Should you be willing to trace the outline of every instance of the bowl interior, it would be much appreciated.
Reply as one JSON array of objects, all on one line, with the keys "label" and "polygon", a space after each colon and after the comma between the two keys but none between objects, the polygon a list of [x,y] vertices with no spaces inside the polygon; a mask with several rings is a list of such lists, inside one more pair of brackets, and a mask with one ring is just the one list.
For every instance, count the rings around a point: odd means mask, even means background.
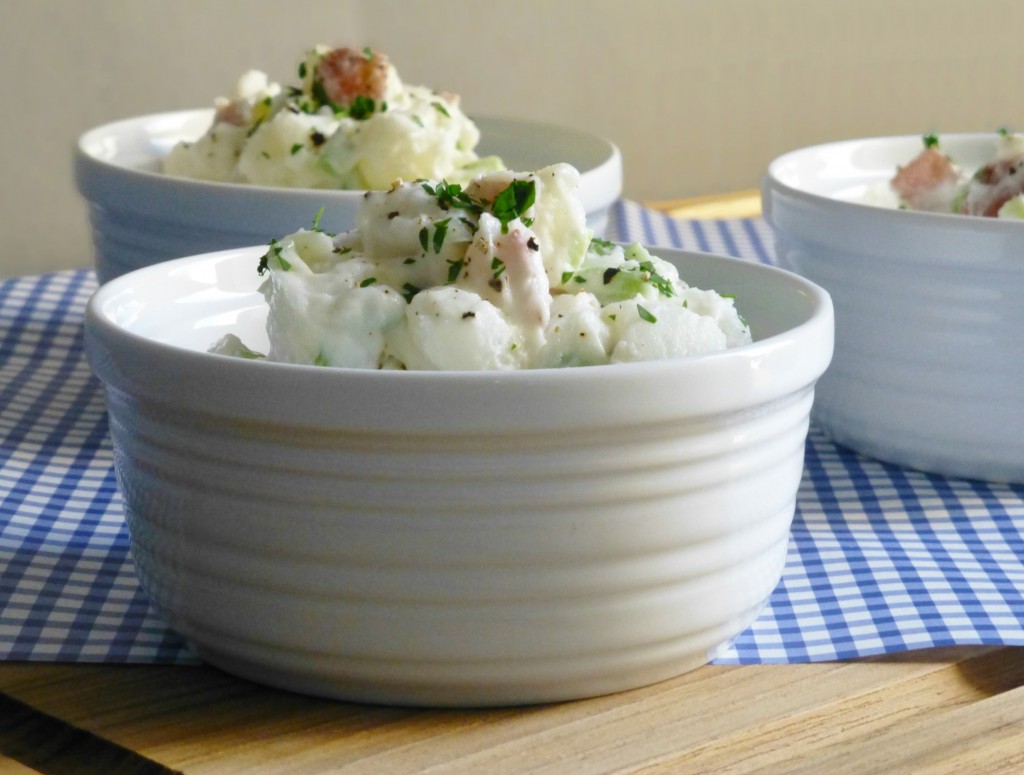
[{"label": "bowl interior", "polygon": [[[896,172],[897,167],[911,161],[923,148],[920,134],[850,140],[807,147],[783,155],[771,163],[767,175],[777,182],[801,192],[853,202],[862,202],[871,195],[878,186],[886,184]],[[993,133],[941,134],[941,146],[965,171],[972,172],[990,159],[997,147],[997,136]]]}]

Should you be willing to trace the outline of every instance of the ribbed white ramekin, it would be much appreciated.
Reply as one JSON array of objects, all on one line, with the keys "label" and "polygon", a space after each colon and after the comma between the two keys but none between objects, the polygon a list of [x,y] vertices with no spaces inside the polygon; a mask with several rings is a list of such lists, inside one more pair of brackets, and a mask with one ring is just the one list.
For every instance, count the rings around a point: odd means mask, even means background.
[{"label": "ribbed white ramekin", "polygon": [[254,291],[256,248],[175,261],[134,272],[101,288],[87,308],[87,344],[94,369],[107,386],[112,435],[138,574],[154,602],[206,660],[233,673],[288,689],[360,701],[433,705],[491,705],[568,699],[627,689],[673,676],[699,664],[753,620],[778,581],[784,565],[814,387],[832,355],[832,312],[827,293],[795,275],[748,262],[658,249],[693,284],[735,294],[758,339],[751,345],[705,356],[616,366],[506,373],[377,372],[246,361],[201,352],[224,329],[257,334],[259,297]]},{"label": "ribbed white ramekin", "polygon": [[[882,460],[941,474],[1024,483],[1024,303],[1024,222],[906,211],[869,205],[873,186],[884,185],[899,164],[907,163],[921,147],[918,136],[847,141],[795,151],[772,162],[763,184],[765,215],[775,231],[779,263],[829,290],[836,308],[835,360],[818,385],[813,418],[834,440]],[[963,165],[979,164],[995,148],[995,133],[984,135],[943,135],[941,146]]]}]

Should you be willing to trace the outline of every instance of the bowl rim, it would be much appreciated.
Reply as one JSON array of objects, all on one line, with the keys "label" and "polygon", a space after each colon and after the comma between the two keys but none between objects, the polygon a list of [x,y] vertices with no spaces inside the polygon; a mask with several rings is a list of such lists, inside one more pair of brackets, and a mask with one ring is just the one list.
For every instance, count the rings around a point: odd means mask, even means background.
[{"label": "bowl rim", "polygon": [[[830,150],[851,149],[868,145],[882,146],[896,142],[921,144],[921,134],[871,136],[818,143],[790,150],[774,158],[768,165],[760,180],[766,220],[772,221],[772,193],[788,197],[805,206],[845,215],[854,214],[867,218],[877,218],[888,225],[912,228],[926,224],[953,226],[959,231],[981,230],[987,233],[1012,235],[1023,224],[1015,219],[1001,219],[981,216],[908,210],[880,206],[814,192],[787,182],[779,177],[780,168],[801,157]],[[994,140],[998,133],[993,132],[943,132],[940,136],[943,141],[958,144]]]},{"label": "bowl rim", "polygon": [[[140,137],[152,137],[143,128],[158,122],[182,122],[206,116],[212,122],[214,108],[195,108],[144,114],[120,119],[93,127],[79,134],[74,146],[74,179],[79,192],[89,200],[104,190],[93,178],[99,176],[115,179],[117,185],[152,186],[161,192],[182,191],[191,196],[227,196],[252,199],[285,196],[292,200],[355,199],[363,195],[365,189],[299,188],[207,180],[179,177],[102,157],[96,151],[103,139],[117,133],[134,132]],[[563,134],[600,146],[603,154],[600,163],[588,169],[579,171],[581,196],[588,211],[607,206],[621,195],[622,175],[622,159],[620,150],[614,142],[577,128],[552,123],[494,115],[474,114],[469,116],[479,126],[483,140],[485,126],[491,124],[508,125],[526,130],[538,128]],[[146,158],[154,162],[162,157],[154,154]],[[531,172],[535,170],[512,170],[518,172]]]},{"label": "bowl rim", "polygon": [[[385,388],[413,404],[425,401],[443,405],[449,389],[471,392],[482,401],[507,402],[532,430],[560,425],[570,429],[588,416],[589,408],[579,401],[580,391],[585,389],[608,400],[654,401],[665,380],[675,380],[699,388],[712,370],[737,383],[735,390],[713,391],[689,413],[694,416],[750,408],[750,399],[737,384],[744,379],[758,382],[748,389],[766,402],[812,386],[831,361],[834,335],[832,302],[827,290],[786,269],[732,257],[670,248],[653,247],[655,254],[744,267],[743,271],[757,273],[768,282],[783,283],[808,301],[809,313],[797,324],[749,344],[711,353],[623,364],[498,371],[403,371],[329,367],[232,358],[157,340],[117,324],[103,310],[110,300],[143,282],[143,273],[158,276],[194,265],[221,260],[250,260],[265,251],[265,246],[253,246],[181,258],[137,269],[100,286],[89,299],[85,312],[86,349],[93,371],[108,387],[125,392],[140,391],[155,400],[169,402],[163,378],[190,394],[189,403],[199,408],[204,402],[184,374],[215,374],[227,395],[212,398],[207,408],[236,418],[253,417],[252,400],[245,406],[233,404],[229,395],[245,395],[257,377],[265,393],[337,390],[342,383],[347,393],[371,404],[384,400],[378,394]],[[563,415],[544,422],[532,416],[530,404],[550,395],[569,409]],[[318,423],[313,407],[301,406],[274,409],[274,422]],[[791,364],[784,378],[769,386],[749,377],[759,369],[764,373],[770,360]],[[635,422],[660,422],[667,416],[663,407],[650,405],[636,411]],[[405,429],[417,423],[395,420],[391,430]],[[505,428],[508,421],[496,418],[492,427]]]}]

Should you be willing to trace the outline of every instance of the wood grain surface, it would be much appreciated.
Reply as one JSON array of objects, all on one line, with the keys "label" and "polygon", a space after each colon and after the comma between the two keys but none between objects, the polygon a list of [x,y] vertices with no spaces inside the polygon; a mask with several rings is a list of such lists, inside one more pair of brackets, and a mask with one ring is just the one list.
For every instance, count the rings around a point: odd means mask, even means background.
[{"label": "wood grain surface", "polygon": [[[44,772],[328,773],[762,773],[1007,773],[1024,771],[1024,652],[1018,648],[962,648],[913,652],[855,662],[794,665],[707,666],[654,686],[589,700],[523,708],[472,710],[432,710],[368,706],[306,697],[253,685],[208,667],[0,664],[0,754]],[[11,712],[13,704],[25,710],[25,718]]]}]

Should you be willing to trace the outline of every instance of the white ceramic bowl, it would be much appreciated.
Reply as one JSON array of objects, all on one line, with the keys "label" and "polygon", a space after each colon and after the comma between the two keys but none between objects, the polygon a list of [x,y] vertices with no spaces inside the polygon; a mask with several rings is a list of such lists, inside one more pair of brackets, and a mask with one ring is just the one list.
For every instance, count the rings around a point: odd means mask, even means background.
[{"label": "white ceramic bowl", "polygon": [[[921,150],[919,135],[840,142],[793,151],[771,162],[763,183],[764,212],[775,233],[779,263],[828,289],[835,303],[836,351],[832,366],[820,382],[813,419],[836,441],[887,462],[947,475],[1024,483],[1024,222],[906,211],[863,204],[860,200]],[[942,148],[967,169],[980,165],[995,149],[995,135],[991,134],[942,135]]]},{"label": "white ceramic bowl", "polygon": [[[128,119],[95,128],[82,135],[75,149],[75,179],[78,190],[88,202],[98,277],[102,283],[131,270],[169,259],[242,246],[264,244],[311,222],[319,209],[325,207],[320,226],[334,233],[351,228],[362,191],[290,189],[199,181],[171,177],[160,173],[161,161],[178,141],[199,137],[212,121],[213,109],[165,113]],[[622,186],[621,154],[613,143],[576,130],[546,124],[492,117],[473,117],[481,132],[480,155],[498,154],[510,169],[529,172],[560,161],[572,164],[581,172],[580,196],[589,224],[599,234],[604,234],[611,205],[620,197]]]},{"label": "white ceramic bowl", "polygon": [[829,362],[832,348],[832,304],[823,290],[791,273],[750,262],[659,249],[691,283],[735,294],[757,337],[754,344],[704,356],[625,365],[511,372],[409,372],[339,369],[242,360],[204,352],[222,333],[235,332],[257,349],[265,344],[263,299],[256,293],[259,246],[173,261],[136,271],[102,286],[87,306],[86,332],[89,361],[107,387],[112,437],[137,571],[150,598],[208,662],[241,676],[287,689],[357,701],[431,705],[517,704],[578,698],[645,685],[693,669],[754,620],[781,576],[799,482],[814,384]]}]

